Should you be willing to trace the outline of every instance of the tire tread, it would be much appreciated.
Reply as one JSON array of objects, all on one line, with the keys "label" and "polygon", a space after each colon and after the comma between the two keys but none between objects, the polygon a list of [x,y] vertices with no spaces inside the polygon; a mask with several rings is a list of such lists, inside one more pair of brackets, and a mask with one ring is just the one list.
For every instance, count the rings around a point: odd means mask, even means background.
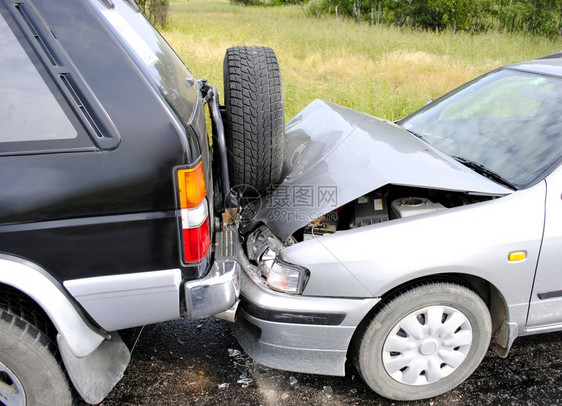
[{"label": "tire tread", "polygon": [[[73,404],[76,395],[69,382],[57,345],[55,344],[56,330],[44,312],[31,300],[11,289],[0,286],[0,330],[4,330],[9,335],[16,338],[30,348],[35,348],[35,353],[40,355],[42,361],[47,362],[51,369],[51,375],[59,375],[53,378],[58,380],[60,385],[56,398],[60,405],[65,404]],[[52,402],[41,402],[35,399],[37,405],[50,404]],[[55,388],[42,388],[38,391],[53,391]],[[41,398],[47,399],[50,397],[41,395]],[[36,388],[32,388],[31,392],[35,392]]]},{"label": "tire tread", "polygon": [[227,132],[226,142],[228,153],[230,175],[232,186],[249,185],[261,193],[265,192],[269,186],[278,182],[281,174],[283,158],[283,144],[284,110],[279,66],[273,50],[265,47],[235,47],[227,50],[224,61],[224,80],[225,102],[227,114],[226,126]]}]

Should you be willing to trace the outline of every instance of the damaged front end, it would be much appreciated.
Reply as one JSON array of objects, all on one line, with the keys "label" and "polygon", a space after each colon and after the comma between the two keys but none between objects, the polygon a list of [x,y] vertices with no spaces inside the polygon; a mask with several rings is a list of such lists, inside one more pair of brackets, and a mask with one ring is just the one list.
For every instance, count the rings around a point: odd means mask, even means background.
[{"label": "damaged front end", "polygon": [[301,294],[311,273],[306,268],[286,262],[280,258],[279,253],[286,246],[264,225],[250,235],[247,242],[248,259],[257,263],[257,267],[247,270],[248,274],[254,282],[260,285],[265,285],[275,291],[292,294]]},{"label": "damaged front end", "polygon": [[[391,221],[439,212],[488,200],[511,193],[510,189],[478,174],[395,124],[316,99],[287,125],[286,138],[287,147],[281,184],[270,194],[249,204],[242,212],[242,231],[246,235],[248,258],[257,266],[249,276],[257,283],[284,293],[348,296],[368,296],[372,293],[344,263],[342,251],[353,252],[358,249],[348,245],[356,231]],[[311,286],[304,291],[311,276],[310,268],[321,267],[323,278],[335,282],[330,289],[314,274]],[[311,242],[321,237],[328,237],[343,248],[329,251],[325,244]],[[371,238],[370,234],[360,239]]]},{"label": "damaged front end", "polygon": [[316,100],[287,125],[286,138],[287,149],[281,184],[271,193],[243,207],[241,225],[247,257],[241,277],[241,303],[232,330],[245,351],[258,362],[267,366],[299,372],[344,375],[346,358],[353,335],[360,324],[388,290],[406,281],[448,269],[444,264],[455,262],[463,254],[458,250],[472,237],[460,233],[460,245],[442,247],[432,241],[445,236],[450,227],[450,214],[460,227],[475,228],[475,223],[467,209],[509,194],[511,190],[480,175],[398,126],[345,108]]},{"label": "damaged front end", "polygon": [[[397,199],[419,197],[412,193],[420,193],[422,198],[431,200],[429,195],[435,191],[445,191],[475,200],[509,194],[511,190],[480,175],[395,124],[316,99],[287,125],[286,140],[287,148],[281,184],[270,194],[253,203],[252,207],[246,211],[245,230],[253,230],[262,223],[267,225],[283,242],[298,230],[359,199],[359,205],[366,200],[362,196],[371,196],[376,217],[382,220],[386,218],[383,212],[390,213],[389,205],[382,205],[381,195],[391,202]],[[334,223],[340,221],[339,213],[328,215],[330,221],[324,221],[323,226],[333,227]],[[432,201],[447,207],[455,203]],[[393,189],[402,188],[394,193],[389,193],[384,187]],[[362,218],[360,214],[354,219],[361,223]]]}]

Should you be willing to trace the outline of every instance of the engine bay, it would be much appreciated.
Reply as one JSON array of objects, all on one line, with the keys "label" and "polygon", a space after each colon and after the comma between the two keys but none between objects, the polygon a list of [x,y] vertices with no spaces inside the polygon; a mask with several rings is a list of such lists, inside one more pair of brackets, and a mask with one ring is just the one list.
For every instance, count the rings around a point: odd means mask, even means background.
[{"label": "engine bay", "polygon": [[482,196],[459,192],[388,185],[360,197],[316,219],[292,235],[295,242],[308,240],[340,231],[362,227],[398,219],[426,214],[492,199],[492,196]]}]

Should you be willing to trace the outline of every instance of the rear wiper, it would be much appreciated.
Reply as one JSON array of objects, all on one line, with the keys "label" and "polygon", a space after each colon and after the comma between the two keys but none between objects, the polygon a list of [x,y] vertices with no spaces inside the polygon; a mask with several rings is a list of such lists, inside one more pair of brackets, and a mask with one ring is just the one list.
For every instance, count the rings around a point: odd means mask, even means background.
[{"label": "rear wiper", "polygon": [[454,159],[471,169],[484,176],[496,182],[515,190],[518,189],[512,184],[504,179],[496,173],[490,170],[481,164],[466,159],[458,156],[453,156]]}]

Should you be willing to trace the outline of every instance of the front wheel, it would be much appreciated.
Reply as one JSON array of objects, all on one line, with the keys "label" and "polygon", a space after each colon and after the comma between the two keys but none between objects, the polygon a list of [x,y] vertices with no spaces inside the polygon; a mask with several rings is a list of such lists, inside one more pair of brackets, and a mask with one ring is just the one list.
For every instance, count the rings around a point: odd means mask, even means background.
[{"label": "front wheel", "polygon": [[354,356],[356,366],[366,383],[377,393],[388,398],[398,400],[413,400],[429,398],[445,393],[463,382],[479,365],[489,346],[491,335],[491,319],[486,305],[476,293],[463,286],[445,282],[438,282],[419,285],[411,289],[403,291],[385,303],[381,309],[359,334]]}]

